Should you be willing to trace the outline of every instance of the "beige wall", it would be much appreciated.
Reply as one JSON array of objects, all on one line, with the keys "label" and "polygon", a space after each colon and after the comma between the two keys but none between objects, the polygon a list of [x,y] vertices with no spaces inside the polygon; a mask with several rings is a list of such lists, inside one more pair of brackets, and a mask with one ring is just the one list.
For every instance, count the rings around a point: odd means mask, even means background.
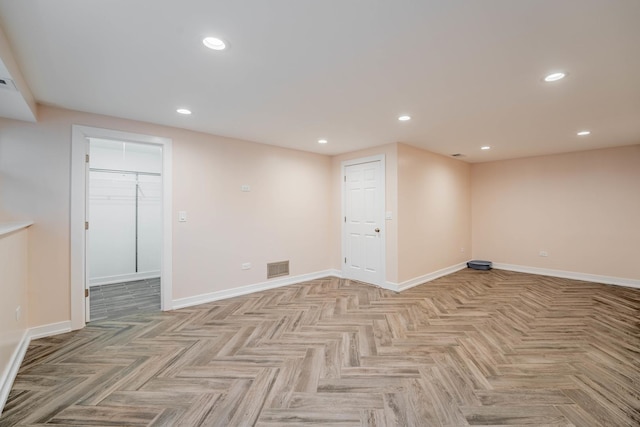
[{"label": "beige wall", "polygon": [[[472,201],[473,257],[501,263],[633,279],[640,279],[640,145],[479,164],[472,165]],[[540,250],[548,251],[548,258],[538,256]]]},{"label": "beige wall", "polygon": [[[333,216],[340,217],[342,201],[341,165],[343,161],[384,154],[386,167],[385,210],[392,212],[392,219],[386,221],[386,281],[396,284],[423,276],[468,260],[471,248],[470,164],[435,154],[400,143],[395,143],[333,157],[332,161],[333,199]],[[341,225],[338,221],[332,234],[334,247],[341,248]],[[337,252],[333,263],[340,269],[341,254]],[[465,252],[460,252],[460,248],[465,248]]]},{"label": "beige wall", "polygon": [[[329,269],[335,253],[328,231],[338,219],[330,217],[331,193],[330,157],[202,134],[191,134],[186,137],[173,136],[174,212],[185,209],[188,213],[188,223],[174,223],[174,299],[266,281],[266,263],[290,259],[290,274],[294,276]],[[240,267],[243,262],[252,262],[252,270],[241,271]],[[251,185],[251,192],[240,192],[243,184]]]},{"label": "beige wall", "polygon": [[336,250],[332,258],[332,265],[338,269],[342,268],[341,258],[342,260],[341,246],[342,230],[340,221],[342,206],[342,162],[345,161],[379,155],[385,155],[385,210],[392,212],[393,219],[385,221],[386,234],[385,239],[386,265],[386,281],[397,283],[398,271],[398,260],[397,231],[398,227],[397,214],[398,210],[397,191],[398,186],[397,157],[397,143],[394,143],[332,157],[332,168],[331,177],[333,193],[331,216],[339,220],[332,222],[331,243]]},{"label": "beige wall", "polygon": [[43,123],[32,123],[0,119],[0,174],[2,181],[0,196],[0,208],[2,219],[15,220],[31,220],[36,223],[30,227],[29,262],[29,327],[70,320],[69,257],[69,226],[70,136],[71,128],[68,117],[59,110],[41,109]]},{"label": "beige wall", "polygon": [[[27,329],[27,255],[28,229],[23,229],[12,233],[0,236],[0,362],[0,378],[4,379],[10,365],[11,357],[18,347]],[[15,320],[16,307],[21,307],[21,320]]]},{"label": "beige wall", "polygon": [[398,279],[400,283],[467,261],[471,252],[471,199],[470,164],[403,144],[398,144],[398,213],[397,217],[398,229]]},{"label": "beige wall", "polygon": [[[78,124],[165,137],[173,139],[173,244],[173,300],[265,281],[265,262],[290,259],[292,276],[341,267],[341,181],[341,161],[384,153],[386,160],[386,208],[394,217],[386,222],[386,281],[398,284],[472,258],[487,258],[497,262],[629,278],[640,279],[640,146],[638,146],[472,165],[401,144],[391,144],[331,158],[325,156],[127,120],[40,106],[38,124],[0,119],[0,219],[32,219],[29,250],[29,327],[70,320],[69,226],[71,125]],[[188,211],[188,223],[176,222],[177,210]],[[252,270],[241,271],[241,263],[252,262]],[[538,258],[538,250],[549,251],[549,258]],[[242,184],[251,185],[252,192],[240,192]]]},{"label": "beige wall", "polygon": [[[69,222],[71,125],[78,124],[171,138],[173,142],[173,299],[266,281],[266,261],[291,260],[291,274],[296,275],[330,269],[336,257],[329,230],[333,228],[330,215],[331,197],[331,161],[329,157],[139,122],[40,106],[38,124],[0,119],[0,218],[33,220],[29,250],[30,275],[29,326],[36,326],[70,320]],[[188,223],[177,223],[177,210],[188,210]],[[240,191],[241,184],[251,184],[252,191],[246,194]],[[242,262],[252,262],[253,270],[241,271]]]}]

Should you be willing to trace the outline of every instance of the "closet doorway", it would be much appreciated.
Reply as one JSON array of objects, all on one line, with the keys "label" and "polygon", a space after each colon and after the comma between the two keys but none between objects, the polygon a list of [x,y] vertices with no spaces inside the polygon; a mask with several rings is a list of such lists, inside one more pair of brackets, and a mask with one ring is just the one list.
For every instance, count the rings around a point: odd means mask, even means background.
[{"label": "closet doorway", "polygon": [[93,321],[116,318],[131,314],[150,311],[159,311],[161,306],[162,196],[162,146],[96,138],[88,138],[89,144],[87,211],[88,226],[87,237],[87,283],[89,294],[87,301],[87,321]]}]

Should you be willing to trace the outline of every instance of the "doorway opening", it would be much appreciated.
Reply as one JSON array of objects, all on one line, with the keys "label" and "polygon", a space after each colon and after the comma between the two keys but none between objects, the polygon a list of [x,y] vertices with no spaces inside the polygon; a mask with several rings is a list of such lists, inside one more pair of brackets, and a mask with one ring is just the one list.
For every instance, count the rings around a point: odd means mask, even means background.
[{"label": "doorway opening", "polygon": [[[71,248],[71,329],[83,328],[88,321],[140,311],[140,308],[127,307],[123,300],[137,300],[145,309],[152,305],[163,310],[172,310],[172,242],[171,219],[172,185],[172,141],[167,138],[86,126],[72,125],[71,174],[71,209],[70,226]],[[114,305],[119,313],[110,313],[104,302],[106,294],[121,295]],[[117,294],[123,290],[130,295]],[[111,218],[120,220],[110,224]],[[92,317],[92,301],[95,309]],[[92,292],[96,298],[90,298]]]},{"label": "doorway opening", "polygon": [[130,314],[161,310],[161,273],[160,269],[162,226],[162,146],[93,138],[89,138],[89,166],[87,218],[88,228],[86,237],[87,247],[87,285],[89,292],[88,307],[88,321],[111,319]]}]

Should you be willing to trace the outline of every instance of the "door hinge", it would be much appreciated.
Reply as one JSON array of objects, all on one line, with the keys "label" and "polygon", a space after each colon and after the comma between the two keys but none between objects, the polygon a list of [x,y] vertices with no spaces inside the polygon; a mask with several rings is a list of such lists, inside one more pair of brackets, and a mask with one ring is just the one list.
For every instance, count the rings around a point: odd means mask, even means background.
[{"label": "door hinge", "polygon": [[344,218],[344,222],[346,223],[346,215]]},{"label": "door hinge", "polygon": [[85,163],[89,163],[90,161],[90,156],[89,154],[85,154]]},{"label": "door hinge", "polygon": [[345,265],[347,261],[347,260],[346,256],[344,259]]},{"label": "door hinge", "polygon": [[87,289],[85,289],[85,298],[89,297],[89,290]]},{"label": "door hinge", "polygon": [[344,177],[344,182],[346,182],[346,174]]},{"label": "door hinge", "polygon": [[87,221],[85,221],[85,230],[88,230],[89,228],[89,222]]}]

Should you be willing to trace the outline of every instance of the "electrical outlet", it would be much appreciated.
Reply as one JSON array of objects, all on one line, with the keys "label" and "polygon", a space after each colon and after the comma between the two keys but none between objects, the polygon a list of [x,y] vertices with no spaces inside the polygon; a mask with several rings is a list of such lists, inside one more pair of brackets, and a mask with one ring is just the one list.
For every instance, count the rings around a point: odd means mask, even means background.
[{"label": "electrical outlet", "polygon": [[248,270],[252,268],[252,267],[251,263],[244,263],[241,265],[241,269],[244,270]]},{"label": "electrical outlet", "polygon": [[19,321],[21,316],[21,306],[18,306],[15,311],[15,317],[16,321]]},{"label": "electrical outlet", "polygon": [[464,253],[465,251],[464,247],[463,246],[460,250],[461,253]]},{"label": "electrical outlet", "polygon": [[539,252],[539,256],[542,257],[548,257],[548,253],[549,252],[542,250]]},{"label": "electrical outlet", "polygon": [[250,185],[246,184],[243,184],[241,187],[241,191],[244,192],[250,192],[251,190],[251,189]]}]

